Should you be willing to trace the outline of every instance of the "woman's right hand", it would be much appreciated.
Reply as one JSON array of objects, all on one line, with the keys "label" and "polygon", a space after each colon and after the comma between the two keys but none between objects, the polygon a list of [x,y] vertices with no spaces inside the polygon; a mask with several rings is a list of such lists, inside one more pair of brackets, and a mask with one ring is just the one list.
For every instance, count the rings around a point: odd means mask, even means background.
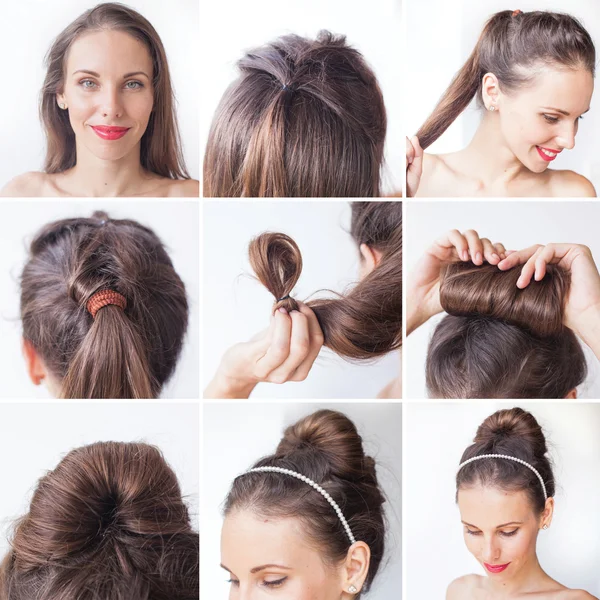
[{"label": "woman's right hand", "polygon": [[407,335],[437,313],[442,311],[439,296],[440,275],[444,264],[463,261],[472,261],[476,266],[487,262],[493,265],[497,265],[509,254],[501,243],[492,244],[488,238],[480,238],[476,231],[470,230],[462,233],[455,229],[443,235],[431,245],[417,264],[410,277],[407,296]]},{"label": "woman's right hand", "polygon": [[213,379],[205,390],[204,398],[248,398],[256,385],[261,382],[282,383],[289,381],[303,381],[307,376],[324,343],[324,337],[315,313],[306,305],[298,301],[299,310],[288,312],[281,307],[272,315],[269,327],[247,342],[238,343],[227,350]]},{"label": "woman's right hand", "polygon": [[417,137],[413,135],[412,139],[406,138],[406,174],[407,196],[412,198],[416,195],[419,185],[422,173],[423,163],[423,156],[424,152],[421,147]]}]

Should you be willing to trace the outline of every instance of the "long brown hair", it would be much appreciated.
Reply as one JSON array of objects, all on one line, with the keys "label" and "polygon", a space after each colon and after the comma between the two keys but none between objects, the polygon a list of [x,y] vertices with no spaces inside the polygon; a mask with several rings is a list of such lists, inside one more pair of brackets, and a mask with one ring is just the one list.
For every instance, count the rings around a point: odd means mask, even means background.
[{"label": "long brown hair", "polygon": [[[373,202],[352,202],[352,215],[351,234],[358,246],[364,243],[381,253],[380,262],[364,279],[344,294],[337,297],[310,300],[306,303],[315,313],[324,335],[325,345],[341,356],[353,359],[369,359],[377,357],[399,348],[402,343],[402,203],[397,201]],[[273,310],[282,307],[289,311],[299,309],[296,301],[290,296],[301,274],[302,268],[302,258],[299,248],[293,239],[282,233],[263,233],[251,241],[249,248],[250,263],[258,278],[276,299]]]},{"label": "long brown hair", "polygon": [[145,45],[149,52],[153,65],[153,78],[154,100],[153,109],[145,132],[142,137],[140,156],[142,167],[151,172],[173,179],[189,179],[182,151],[180,137],[175,111],[175,101],[165,49],[158,34],[149,21],[136,11],[119,3],[103,3],[85,12],[68,26],[54,41],[46,57],[47,71],[42,90],[40,105],[40,114],[47,140],[47,146],[44,170],[48,173],[59,173],[71,168],[76,164],[76,152],[75,135],[69,120],[68,111],[58,108],[56,94],[63,92],[66,56],[73,42],[85,33],[107,29],[125,32]]},{"label": "long brown hair", "polygon": [[587,367],[583,351],[574,333],[564,325],[564,307],[570,284],[570,272],[549,264],[545,277],[539,282],[532,281],[525,289],[519,289],[516,284],[521,272],[520,268],[501,271],[494,265],[477,266],[466,263],[456,263],[448,266],[443,274],[440,289],[440,299],[442,306],[448,313],[437,326],[430,341],[426,366],[427,386],[431,396],[441,398],[564,398],[586,378]]},{"label": "long brown hair", "polygon": [[177,477],[157,448],[141,443],[99,442],[70,451],[53,471],[41,478],[33,495],[29,511],[17,524],[10,550],[0,568],[0,600],[95,600],[99,598],[115,600],[190,600],[199,598],[199,535],[192,530],[188,509],[183,500]]},{"label": "long brown hair", "polygon": [[[385,551],[386,528],[383,507],[385,498],[378,484],[375,460],[365,454],[361,437],[352,421],[342,413],[329,410],[320,410],[300,420],[287,428],[274,454],[263,458],[254,464],[253,468],[266,466],[284,468],[300,473],[322,486],[339,505],[355,538],[369,545],[371,556],[364,591],[368,591],[380,567]],[[347,534],[332,507],[321,494],[314,491],[302,481],[276,473],[254,472],[236,478],[225,502],[224,515],[239,510],[250,510],[261,516],[281,518],[297,518],[302,521],[303,531],[331,563],[336,564],[346,557],[349,546]]]},{"label": "long brown hair", "polygon": [[248,52],[239,62],[240,77],[226,91],[214,116],[204,158],[204,196],[211,197],[375,197],[380,195],[380,177],[386,128],[386,114],[382,94],[374,74],[359,52],[347,45],[344,38],[324,31],[314,41],[294,35],[282,37],[263,47]]},{"label": "long brown hair", "polygon": [[[21,314],[24,338],[32,344],[52,376],[59,382],[62,398],[155,398],[174,371],[182,346],[188,319],[188,305],[184,286],[162,244],[153,231],[132,220],[111,220],[105,213],[97,212],[90,218],[72,218],[51,223],[42,228],[31,244],[30,256],[21,276]],[[127,303],[125,310],[113,305],[102,308],[93,319],[85,307],[88,301],[97,291],[110,289],[124,296]]]},{"label": "long brown hair", "polygon": [[529,83],[534,76],[531,70],[540,64],[558,65],[572,69],[582,67],[594,74],[596,61],[594,44],[589,34],[579,21],[570,15],[544,11],[521,12],[507,10],[496,13],[487,21],[474,49],[464,65],[456,75],[431,114],[416,134],[423,150],[435,142],[467,107],[475,96],[481,105],[481,88],[483,76],[490,71],[498,78],[502,91],[510,92]]}]

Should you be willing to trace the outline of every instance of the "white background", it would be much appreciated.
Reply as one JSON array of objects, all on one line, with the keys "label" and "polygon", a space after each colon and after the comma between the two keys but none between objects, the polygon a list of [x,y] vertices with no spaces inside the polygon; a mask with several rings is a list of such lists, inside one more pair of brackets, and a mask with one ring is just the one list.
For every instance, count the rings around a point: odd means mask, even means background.
[{"label": "white background", "polygon": [[[5,1],[0,4],[0,60],[3,84],[0,96],[0,114],[2,118],[2,135],[0,139],[0,187],[19,174],[42,169],[45,152],[45,140],[38,117],[38,101],[45,75],[44,58],[53,41],[63,29],[84,12],[98,4],[95,0],[20,0],[16,2]],[[187,168],[192,178],[199,179],[198,113],[199,80],[200,76],[198,27],[199,19],[199,3],[195,0],[173,0],[166,2],[159,0],[125,0],[125,4],[141,13],[156,29],[165,47],[177,102],[176,106]]]},{"label": "white background", "polygon": [[[404,14],[407,21],[405,80],[407,84],[405,98],[405,122],[408,134],[413,135],[419,129],[472,51],[487,20],[496,12],[510,8],[518,8],[525,12],[535,10],[547,10],[567,13],[579,19],[590,34],[596,46],[597,56],[600,50],[600,3],[596,0],[521,0],[513,7],[504,0],[452,0],[407,0]],[[562,153],[555,163],[555,169],[571,169],[591,179],[596,188],[600,190],[600,163],[597,133],[600,129],[600,118],[597,113],[598,94],[597,90],[592,100],[591,109],[581,122],[574,151]],[[458,151],[469,143],[479,123],[481,114],[473,102],[470,106],[437,141],[429,148],[427,152],[442,153]]]},{"label": "white background", "polygon": [[534,403],[504,404],[479,401],[468,403],[408,403],[405,408],[405,478],[403,482],[405,513],[409,517],[404,525],[405,537],[407,598],[444,598],[447,585],[457,577],[472,573],[485,574],[465,546],[458,508],[455,503],[455,473],[463,452],[472,442],[477,428],[485,418],[499,409],[519,406],[533,414],[544,430],[555,467],[554,472],[557,483],[555,512],[551,527],[540,533],[538,540],[538,556],[542,567],[549,575],[568,587],[586,590],[596,596],[600,595],[600,536],[600,514],[597,509],[600,504],[600,404]]},{"label": "white background", "polygon": [[374,71],[381,87],[388,116],[388,128],[385,155],[387,166],[384,172],[384,193],[399,191],[405,167],[402,113],[403,86],[401,80],[401,41],[400,8],[397,0],[373,0],[367,4],[360,0],[287,0],[260,0],[249,2],[245,0],[229,0],[222,2],[204,2],[201,25],[201,53],[207,59],[203,61],[203,81],[207,82],[202,91],[200,127],[201,146],[203,155],[213,115],[225,90],[238,74],[236,63],[247,51],[267,43],[283,35],[292,33],[314,39],[320,30],[327,29],[333,33],[346,35],[348,43],[361,52]]},{"label": "white background", "polygon": [[[415,264],[431,244],[444,233],[455,228],[461,231],[473,228],[482,237],[488,237],[493,243],[502,242],[507,249],[519,250],[537,243],[566,242],[582,244],[590,247],[598,265],[600,260],[600,239],[597,234],[600,221],[600,204],[596,201],[568,202],[538,201],[487,201],[447,201],[407,202],[405,206],[404,235],[404,271],[409,282]],[[445,313],[441,313],[420,327],[407,338],[405,343],[404,360],[407,364],[405,393],[407,398],[422,398],[427,396],[425,378],[425,365],[429,340],[436,326]],[[600,398],[599,362],[586,345],[582,343],[588,364],[588,377],[578,390],[580,398]],[[410,289],[407,282],[406,289]]]},{"label": "white background", "polygon": [[[226,349],[238,342],[246,341],[268,326],[274,298],[254,276],[247,259],[248,245],[251,239],[264,231],[282,232],[291,236],[299,246],[303,259],[303,271],[292,296],[302,301],[319,290],[342,291],[358,279],[359,251],[349,233],[351,208],[348,202],[246,201],[216,201],[204,201],[203,344],[203,374],[206,385],[212,378]],[[251,397],[289,398],[374,398],[387,383],[399,375],[400,365],[399,353],[393,352],[374,363],[349,363],[324,347],[305,382],[288,382],[282,385],[261,383],[255,389]]]},{"label": "white background", "polygon": [[314,411],[326,408],[343,412],[354,422],[364,442],[365,452],[376,460],[378,480],[387,498],[385,506],[388,527],[387,550],[372,589],[368,596],[369,600],[387,600],[399,597],[402,583],[401,557],[401,406],[397,403],[313,404],[228,402],[224,403],[204,403],[203,448],[203,482],[201,518],[201,597],[213,600],[226,600],[228,593],[227,573],[220,568],[220,533],[222,521],[222,506],[234,478],[249,468],[260,458],[274,452],[286,427]]},{"label": "white background", "polygon": [[0,455],[5,458],[2,462],[2,475],[4,483],[0,497],[0,558],[8,551],[8,542],[14,521],[28,511],[32,494],[39,478],[56,467],[60,460],[72,449],[99,441],[144,442],[158,446],[178,478],[184,500],[188,506],[194,529],[198,531],[199,459],[199,406],[191,403],[119,402],[104,401],[100,403],[67,402],[35,403],[0,403]]},{"label": "white background", "polygon": [[131,201],[94,199],[88,200],[52,202],[19,200],[2,202],[2,213],[7,216],[4,230],[0,239],[0,362],[1,367],[0,388],[0,398],[50,398],[44,385],[35,387],[29,379],[21,352],[20,292],[19,278],[28,256],[28,246],[39,229],[46,224],[59,219],[75,217],[90,217],[95,210],[104,210],[113,219],[125,218],[132,219],[152,229],[164,244],[177,272],[186,286],[190,311],[188,331],[178,366],[171,380],[163,389],[162,398],[199,398],[199,392],[199,241],[198,236],[199,210],[198,203],[193,201]]}]

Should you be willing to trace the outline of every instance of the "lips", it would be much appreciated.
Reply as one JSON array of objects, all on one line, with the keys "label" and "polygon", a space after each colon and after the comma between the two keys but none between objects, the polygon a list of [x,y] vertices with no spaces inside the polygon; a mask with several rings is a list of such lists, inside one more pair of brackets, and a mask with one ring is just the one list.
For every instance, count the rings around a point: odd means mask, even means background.
[{"label": "lips", "polygon": [[553,161],[556,157],[562,150],[551,149],[538,146],[535,146],[541,158],[546,161],[549,162]]},{"label": "lips", "polygon": [[107,140],[116,140],[122,138],[128,132],[130,128],[125,127],[107,126],[92,126],[93,131],[102,139]]},{"label": "lips", "polygon": [[491,573],[499,573],[504,571],[511,563],[507,563],[502,565],[491,565],[485,562],[483,563],[486,569]]}]

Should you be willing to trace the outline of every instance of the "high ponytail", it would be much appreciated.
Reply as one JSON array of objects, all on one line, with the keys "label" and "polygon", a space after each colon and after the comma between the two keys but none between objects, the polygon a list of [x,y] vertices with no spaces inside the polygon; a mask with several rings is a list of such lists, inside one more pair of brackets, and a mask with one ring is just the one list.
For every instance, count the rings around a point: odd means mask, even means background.
[{"label": "high ponytail", "polygon": [[[352,234],[358,246],[364,243],[381,253],[380,263],[365,278],[344,294],[337,297],[310,300],[306,303],[315,313],[324,335],[324,344],[339,355],[350,359],[365,360],[376,358],[399,348],[402,343],[402,206],[400,202],[354,202],[352,206]],[[282,307],[289,311],[298,309],[297,301],[290,295],[300,276],[302,269],[302,260],[300,250],[293,239],[282,233],[263,233],[251,241],[249,248],[250,263],[259,280],[273,295],[275,299],[273,310]]]},{"label": "high ponytail", "polygon": [[474,49],[464,65],[458,72],[432,112],[417,132],[421,147],[425,149],[435,142],[467,107],[473,98],[482,103],[481,89],[482,79],[486,73],[492,73],[497,77],[503,92],[510,92],[530,82],[533,74],[526,71],[539,64],[556,64],[569,68],[583,67],[594,75],[595,71],[595,47],[589,34],[578,20],[569,15],[543,11],[522,12],[506,10],[494,14],[486,23]]},{"label": "high ponytail", "polygon": [[374,197],[380,195],[380,182],[386,127],[386,113],[381,91],[374,74],[359,52],[346,44],[345,38],[323,31],[314,41],[291,34],[247,53],[239,62],[240,77],[226,91],[214,116],[204,158],[204,195],[210,197]]},{"label": "high ponytail", "polygon": [[[51,223],[41,230],[31,244],[30,255],[21,277],[21,312],[24,338],[31,344],[58,385],[62,398],[156,398],[174,371],[182,346],[188,320],[188,305],[184,286],[159,239],[151,230],[129,220],[111,220],[105,213],[97,212],[90,218],[76,218]],[[126,300],[126,307],[104,306],[93,317],[87,309],[89,299],[100,290],[114,290]]]}]

